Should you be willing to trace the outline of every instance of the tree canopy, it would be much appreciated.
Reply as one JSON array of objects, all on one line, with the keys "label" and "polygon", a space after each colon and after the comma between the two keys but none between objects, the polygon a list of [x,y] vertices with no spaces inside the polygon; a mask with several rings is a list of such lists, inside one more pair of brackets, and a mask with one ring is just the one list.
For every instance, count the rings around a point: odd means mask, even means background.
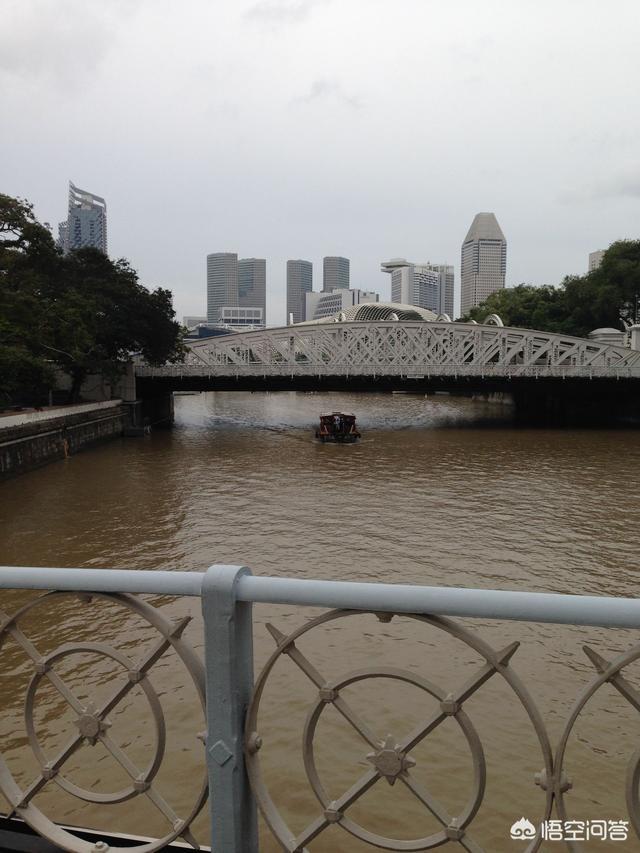
[{"label": "tree canopy", "polygon": [[90,373],[100,373],[111,379],[116,379],[133,353],[141,353],[148,362],[157,364],[182,360],[184,350],[181,327],[175,320],[170,291],[160,288],[150,291],[140,284],[136,271],[123,259],[113,261],[97,249],[85,248],[63,255],[56,246],[49,230],[37,221],[29,202],[0,194],[0,402],[10,400],[16,394],[37,396],[52,384],[56,366],[72,378],[72,397],[77,397],[83,379]]},{"label": "tree canopy", "polygon": [[471,310],[465,319],[472,319],[481,322],[491,313],[497,313],[506,325],[561,333],[583,337],[596,328],[607,327],[619,328],[636,322],[640,297],[640,240],[624,240],[613,243],[605,253],[598,268],[582,276],[568,276],[558,287],[548,286],[536,287],[524,284],[494,292],[485,302]]}]

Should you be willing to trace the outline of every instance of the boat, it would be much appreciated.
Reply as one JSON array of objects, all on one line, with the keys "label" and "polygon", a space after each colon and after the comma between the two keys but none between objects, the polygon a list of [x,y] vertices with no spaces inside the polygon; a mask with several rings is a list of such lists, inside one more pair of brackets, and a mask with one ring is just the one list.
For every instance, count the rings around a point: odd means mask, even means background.
[{"label": "boat", "polygon": [[352,443],[358,440],[361,436],[356,427],[356,415],[339,412],[333,412],[320,415],[320,424],[315,434],[316,438],[323,442]]}]

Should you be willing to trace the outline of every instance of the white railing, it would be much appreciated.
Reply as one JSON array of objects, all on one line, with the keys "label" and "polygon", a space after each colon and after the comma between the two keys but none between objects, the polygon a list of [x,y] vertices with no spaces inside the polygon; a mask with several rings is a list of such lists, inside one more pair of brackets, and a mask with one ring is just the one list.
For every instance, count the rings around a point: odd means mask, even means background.
[{"label": "white railing", "polygon": [[[569,787],[563,768],[563,758],[569,735],[582,708],[603,684],[610,683],[639,711],[640,699],[621,671],[640,657],[640,648],[631,649],[609,662],[588,651],[597,674],[576,701],[555,753],[536,705],[510,664],[517,643],[498,652],[448,616],[618,628],[640,628],[640,599],[315,580],[253,576],[247,567],[216,565],[203,572],[188,572],[22,567],[0,567],[0,588],[40,590],[109,596],[145,617],[162,634],[159,644],[139,663],[125,662],[130,678],[101,709],[81,707],[55,670],[54,663],[72,648],[69,643],[43,657],[19,629],[19,618],[32,604],[12,616],[0,612],[0,642],[9,633],[33,661],[36,679],[46,677],[79,714],[75,741],[53,762],[41,763],[41,777],[27,790],[20,789],[0,757],[0,789],[18,816],[65,849],[85,852],[103,849],[57,828],[32,805],[34,793],[56,778],[61,766],[80,741],[104,742],[132,777],[132,795],[147,795],[171,822],[174,830],[160,842],[129,848],[147,853],[180,836],[194,843],[188,826],[204,801],[204,795],[186,820],[179,819],[153,789],[153,778],[141,776],[108,740],[106,715],[134,683],[146,684],[147,672],[170,645],[179,652],[198,683],[201,664],[180,638],[183,625],[172,625],[136,596],[142,594],[200,597],[204,621],[204,664],[202,692],[206,692],[206,761],[208,774],[212,848],[219,853],[254,853],[258,850],[257,806],[284,850],[299,851],[334,823],[373,846],[396,851],[394,840],[368,832],[348,818],[348,808],[379,779],[402,782],[440,822],[440,832],[400,849],[420,851],[458,840],[463,849],[477,853],[483,849],[471,838],[472,823],[483,797],[485,768],[481,745],[461,705],[495,673],[505,679],[525,709],[541,745],[543,769],[538,783],[545,796],[544,816],[547,820],[555,807],[561,819],[567,817],[564,796]],[[376,677],[396,678],[432,691],[414,672],[395,670],[368,671],[340,680],[326,681],[294,644],[297,638],[321,624],[371,611],[385,622],[394,614],[407,614],[463,641],[482,656],[486,663],[456,694],[431,693],[440,703],[436,715],[399,743],[378,741],[340,694],[342,686],[355,680]],[[337,801],[323,802],[323,792],[314,789],[323,806],[319,817],[296,837],[276,808],[261,774],[258,754],[262,742],[255,727],[262,690],[275,662],[282,653],[288,655],[319,690],[318,707],[310,711],[311,728],[304,745],[305,765],[313,766],[313,729],[325,704],[333,704],[373,750],[366,758],[373,766]],[[457,816],[449,815],[412,776],[410,750],[450,715],[461,725],[471,747],[477,785],[469,805]],[[287,637],[270,628],[277,648],[256,681],[253,674],[252,603],[266,603],[339,609],[319,616]],[[640,838],[640,755],[632,758],[627,784],[627,801],[632,829]],[[525,838],[530,852],[538,849],[542,841],[542,824]],[[101,654],[118,655],[101,645]],[[579,844],[569,843],[570,850],[581,849]]]}]

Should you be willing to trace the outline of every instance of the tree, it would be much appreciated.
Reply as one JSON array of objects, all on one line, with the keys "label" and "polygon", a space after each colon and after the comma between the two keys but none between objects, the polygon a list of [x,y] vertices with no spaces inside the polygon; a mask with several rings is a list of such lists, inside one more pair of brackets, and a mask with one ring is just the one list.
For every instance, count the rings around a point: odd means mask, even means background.
[{"label": "tree", "polygon": [[182,360],[184,352],[181,327],[175,320],[170,291],[159,288],[151,292],[140,284],[136,271],[124,260],[113,261],[97,249],[85,248],[63,255],[57,248],[49,231],[35,220],[31,206],[23,200],[0,195],[0,389],[6,396],[28,386],[35,392],[42,384],[51,382],[52,366],[57,366],[70,375],[72,381],[71,398],[77,400],[83,380],[90,373],[100,373],[112,380],[118,377],[134,353],[141,353],[151,364]]},{"label": "tree", "polygon": [[497,313],[506,325],[567,334],[582,337],[597,328],[606,327],[620,328],[635,321],[640,300],[640,241],[625,240],[613,243],[605,253],[599,268],[582,276],[567,276],[559,287],[548,286],[536,287],[524,285],[500,290],[492,294],[485,302],[471,310],[467,318],[481,322],[491,313]]},{"label": "tree", "polygon": [[24,391],[38,399],[53,382],[53,370],[51,364],[33,347],[33,340],[45,310],[41,296],[41,289],[46,280],[55,273],[59,257],[49,231],[35,220],[31,206],[28,202],[0,194],[0,402],[7,402]]},{"label": "tree", "polygon": [[535,328],[554,332],[561,331],[566,314],[565,294],[561,289],[548,286],[535,287],[530,285],[521,284],[513,288],[502,289],[491,294],[486,301],[469,312],[468,318],[481,322],[490,314],[494,313],[499,315],[505,325],[523,328]]}]

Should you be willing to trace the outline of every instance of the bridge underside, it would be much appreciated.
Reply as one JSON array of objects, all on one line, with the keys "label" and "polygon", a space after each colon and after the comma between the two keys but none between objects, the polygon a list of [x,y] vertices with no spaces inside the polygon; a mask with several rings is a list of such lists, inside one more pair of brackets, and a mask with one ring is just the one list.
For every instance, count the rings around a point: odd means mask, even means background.
[{"label": "bridge underside", "polygon": [[516,418],[522,422],[604,424],[640,421],[640,378],[627,378],[547,377],[542,380],[530,376],[512,377],[486,376],[438,376],[404,377],[395,375],[275,376],[177,376],[137,377],[138,397],[149,400],[167,395],[175,391],[313,392],[388,393],[395,391],[423,395],[445,392],[455,395],[466,396],[502,393],[510,396],[514,402]]}]

